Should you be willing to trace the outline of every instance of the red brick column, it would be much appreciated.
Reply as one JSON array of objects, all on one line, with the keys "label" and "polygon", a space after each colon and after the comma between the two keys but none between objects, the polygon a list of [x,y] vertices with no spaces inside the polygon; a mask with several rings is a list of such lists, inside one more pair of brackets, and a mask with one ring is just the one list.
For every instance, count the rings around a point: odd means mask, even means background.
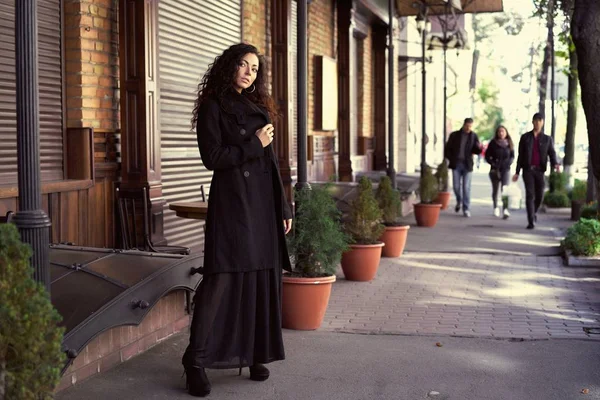
[{"label": "red brick column", "polygon": [[119,128],[119,91],[118,37],[117,11],[112,0],[64,0],[65,62],[67,110],[67,127],[90,127],[106,130],[115,130]]}]

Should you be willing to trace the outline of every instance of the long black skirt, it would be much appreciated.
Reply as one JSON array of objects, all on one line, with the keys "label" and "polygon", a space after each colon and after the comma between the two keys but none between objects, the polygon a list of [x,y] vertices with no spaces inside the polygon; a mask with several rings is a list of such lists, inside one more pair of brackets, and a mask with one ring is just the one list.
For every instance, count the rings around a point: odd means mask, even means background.
[{"label": "long black skirt", "polygon": [[202,281],[196,293],[194,300],[195,305],[190,334],[190,343],[183,357],[183,365],[219,369],[246,367],[259,363],[263,364],[285,359],[281,327],[281,268],[275,268],[241,273],[224,273],[208,275]]}]

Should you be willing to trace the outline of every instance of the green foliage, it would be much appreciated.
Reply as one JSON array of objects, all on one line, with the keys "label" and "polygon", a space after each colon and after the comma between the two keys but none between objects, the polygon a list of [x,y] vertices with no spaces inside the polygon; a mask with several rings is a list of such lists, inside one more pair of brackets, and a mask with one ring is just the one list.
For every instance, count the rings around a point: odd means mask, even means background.
[{"label": "green foliage", "polygon": [[596,219],[600,220],[600,211],[598,210],[598,206],[597,202],[591,202],[583,207],[581,211],[580,218],[592,219]]},{"label": "green foliage", "polygon": [[30,247],[20,242],[17,228],[12,224],[0,224],[0,398],[15,400],[20,399],[50,399],[60,378],[60,370],[64,362],[64,355],[61,350],[61,345],[64,329],[57,326],[61,318],[50,302],[48,294],[44,287],[32,279],[32,269],[29,264],[31,253]]},{"label": "green foliage", "polygon": [[376,194],[379,205],[383,213],[383,224],[389,226],[397,225],[398,219],[401,215],[402,204],[399,191],[392,189],[391,179],[387,176],[383,176],[380,181]]},{"label": "green foliage", "polygon": [[600,255],[600,221],[593,219],[583,219],[583,218],[568,229],[566,236],[562,243],[565,249],[572,251],[574,255],[593,256]]},{"label": "green foliage", "polygon": [[568,196],[566,192],[562,191],[557,191],[551,192],[547,191],[544,196],[543,203],[548,207],[552,208],[556,208],[569,207],[570,205],[570,201]]},{"label": "green foliage", "polygon": [[437,185],[437,181],[432,172],[432,167],[426,166],[420,179],[420,184],[419,188],[420,196],[420,202],[424,204],[430,204],[434,202],[437,196],[438,192]]},{"label": "green foliage", "polygon": [[477,89],[477,93],[476,100],[479,104],[482,111],[476,118],[478,122],[477,132],[480,140],[491,140],[494,136],[496,128],[504,121],[503,109],[499,105],[499,98],[498,100],[499,91],[493,82],[485,79]]},{"label": "green foliage", "polygon": [[337,208],[335,202],[328,192],[329,184],[322,187],[304,188],[295,192],[295,197],[297,206],[296,217],[294,223],[293,235],[289,237],[289,247],[295,261],[294,275],[304,277],[320,277],[334,275],[342,254],[348,247],[349,238],[342,230],[340,221],[341,213]]},{"label": "green foliage", "polygon": [[449,175],[448,166],[445,160],[438,165],[437,170],[435,174],[438,184],[438,190],[441,192],[447,192],[448,190],[448,177]]},{"label": "green foliage", "polygon": [[381,223],[383,214],[374,195],[371,182],[367,177],[363,176],[359,181],[357,198],[352,202],[348,221],[345,226],[345,230],[351,237],[353,242],[359,244],[373,244],[377,243],[385,228]]},{"label": "green foliage", "polygon": [[568,183],[569,177],[566,173],[560,172],[552,171],[549,177],[549,185],[552,192],[558,191],[561,192],[566,192],[566,188]]},{"label": "green foliage", "polygon": [[575,180],[575,182],[572,190],[571,199],[574,201],[584,201],[586,200],[587,190],[587,182],[585,181],[579,180]]}]

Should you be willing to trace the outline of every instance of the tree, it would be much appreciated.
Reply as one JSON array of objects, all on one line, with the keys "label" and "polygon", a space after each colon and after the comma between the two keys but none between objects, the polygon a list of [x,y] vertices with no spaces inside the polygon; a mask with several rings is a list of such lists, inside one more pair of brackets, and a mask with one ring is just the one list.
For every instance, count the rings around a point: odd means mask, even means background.
[{"label": "tree", "polygon": [[[589,143],[589,156],[591,160],[591,172],[595,178],[597,187],[600,183],[600,114],[597,108],[600,103],[600,70],[598,66],[600,62],[600,2],[596,0],[574,0],[574,6],[573,17],[571,23],[571,33],[576,50],[578,61],[578,75],[581,88],[581,98],[586,117]],[[600,198],[600,191],[597,191],[596,196]],[[600,208],[600,200],[598,203]]]},{"label": "tree", "polygon": [[498,97],[499,91],[491,81],[484,80],[477,90],[477,101],[483,105],[482,114],[477,116],[477,128],[478,136],[483,140],[490,140],[494,135],[496,127],[501,124],[504,118],[503,114],[503,110],[498,104]]},{"label": "tree", "polygon": [[545,114],[545,105],[547,96],[548,76],[548,72],[552,57],[552,49],[554,45],[554,29],[555,5],[554,0],[545,0],[548,2],[542,6],[538,6],[538,13],[544,13],[546,17],[546,22],[548,31],[547,35],[547,39],[544,51],[544,56],[540,73],[539,84],[539,99],[538,112]]}]

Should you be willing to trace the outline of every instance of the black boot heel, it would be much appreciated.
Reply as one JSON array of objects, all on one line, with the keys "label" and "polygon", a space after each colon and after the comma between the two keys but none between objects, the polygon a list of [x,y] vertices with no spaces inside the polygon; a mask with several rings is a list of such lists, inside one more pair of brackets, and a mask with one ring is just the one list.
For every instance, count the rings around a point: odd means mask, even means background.
[{"label": "black boot heel", "polygon": [[200,367],[187,367],[184,372],[186,376],[186,388],[189,394],[196,397],[204,397],[211,393],[211,385],[205,372],[205,369]]},{"label": "black boot heel", "polygon": [[260,364],[259,364],[254,365],[249,367],[250,371],[250,379],[256,381],[264,381],[268,379],[270,375],[269,371],[264,365]]}]

